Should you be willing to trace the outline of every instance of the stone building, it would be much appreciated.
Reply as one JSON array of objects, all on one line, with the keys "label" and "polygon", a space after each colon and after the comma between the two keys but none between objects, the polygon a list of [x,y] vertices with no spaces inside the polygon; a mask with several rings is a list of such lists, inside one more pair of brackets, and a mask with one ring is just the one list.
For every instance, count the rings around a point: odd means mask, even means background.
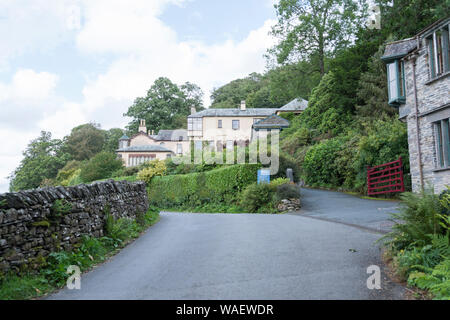
[{"label": "stone building", "polygon": [[119,139],[119,148],[117,151],[118,157],[122,159],[126,167],[135,166],[154,159],[164,160],[176,155],[181,155],[187,152],[189,147],[189,143],[186,129],[168,130],[160,130],[157,135],[152,134],[152,131],[147,131],[145,120],[141,120],[140,123],[139,132],[130,138],[125,135]]},{"label": "stone building", "polygon": [[411,172],[413,191],[418,192],[424,188],[433,187],[436,193],[446,189],[446,185],[450,185],[450,133],[449,129],[450,109],[450,84],[449,37],[450,17],[438,21],[428,27],[412,38],[401,40],[387,44],[382,60],[387,64],[389,104],[399,108],[399,119],[407,123]]}]

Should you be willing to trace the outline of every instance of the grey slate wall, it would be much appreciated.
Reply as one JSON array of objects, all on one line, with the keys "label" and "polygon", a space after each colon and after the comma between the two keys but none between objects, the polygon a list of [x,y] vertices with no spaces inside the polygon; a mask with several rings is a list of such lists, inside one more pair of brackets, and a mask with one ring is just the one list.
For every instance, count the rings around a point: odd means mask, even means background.
[{"label": "grey slate wall", "polygon": [[[132,183],[124,181],[117,182],[112,180],[87,185],[82,185],[71,187],[54,187],[10,193],[0,194],[0,271],[4,272],[10,269],[16,269],[25,264],[31,264],[38,258],[47,256],[51,252],[61,249],[71,250],[75,244],[80,242],[84,235],[99,237],[103,235],[105,216],[105,208],[109,208],[110,213],[116,218],[125,217],[135,219],[137,213],[145,213],[148,209],[148,201],[145,182]],[[62,213],[55,209],[55,203],[66,205],[66,212]]]},{"label": "grey slate wall", "polygon": [[[427,115],[430,111],[437,110],[450,103],[450,75],[448,74],[440,77],[434,81],[430,81],[427,47],[422,45],[416,64],[416,81],[418,101],[420,136],[420,142],[422,157],[422,164],[425,186],[433,186],[437,194],[446,189],[446,185],[450,185],[450,170],[436,170],[437,166],[437,161],[435,144],[434,131],[432,123],[438,119],[441,113],[443,119],[447,115],[450,107]],[[408,129],[408,137],[410,160],[412,184],[414,192],[420,192],[420,177],[418,161],[418,155],[415,114],[412,61],[405,61],[405,68],[406,92],[406,104],[400,107],[400,116],[407,114],[406,120]]]}]

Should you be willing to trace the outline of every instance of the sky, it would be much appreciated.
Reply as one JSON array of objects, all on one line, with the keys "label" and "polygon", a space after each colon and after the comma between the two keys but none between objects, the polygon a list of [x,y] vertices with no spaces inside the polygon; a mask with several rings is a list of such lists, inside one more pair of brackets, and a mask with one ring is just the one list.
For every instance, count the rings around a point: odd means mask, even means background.
[{"label": "sky", "polygon": [[136,97],[144,96],[157,77],[164,76],[179,84],[189,81],[199,85],[205,94],[204,102],[206,107],[210,104],[209,97],[213,89],[252,72],[264,72],[266,65],[263,55],[276,41],[268,34],[276,18],[273,6],[274,0],[33,0],[0,0],[0,136],[2,147],[0,151],[0,192],[8,191],[9,182],[7,177],[20,163],[22,154],[30,140],[38,137],[41,130],[50,131],[54,138],[61,138],[70,133],[71,128],[84,123],[93,122],[100,123],[103,129],[118,127],[123,128],[130,120],[123,116]]}]

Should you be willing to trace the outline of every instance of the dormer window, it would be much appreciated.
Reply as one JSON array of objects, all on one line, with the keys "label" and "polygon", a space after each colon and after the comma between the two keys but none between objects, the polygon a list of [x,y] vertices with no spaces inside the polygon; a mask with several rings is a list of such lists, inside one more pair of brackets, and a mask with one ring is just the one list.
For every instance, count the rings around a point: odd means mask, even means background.
[{"label": "dormer window", "polygon": [[442,74],[450,71],[449,52],[449,26],[445,26],[445,27],[441,29],[436,31],[431,35],[426,38],[427,45],[428,49],[428,59],[430,71],[430,77],[433,78],[440,76]]},{"label": "dormer window", "polygon": [[403,61],[399,60],[395,60],[387,64],[388,88],[389,100],[389,104],[397,106],[405,103],[406,99],[405,98],[405,84],[404,69],[404,65]]}]

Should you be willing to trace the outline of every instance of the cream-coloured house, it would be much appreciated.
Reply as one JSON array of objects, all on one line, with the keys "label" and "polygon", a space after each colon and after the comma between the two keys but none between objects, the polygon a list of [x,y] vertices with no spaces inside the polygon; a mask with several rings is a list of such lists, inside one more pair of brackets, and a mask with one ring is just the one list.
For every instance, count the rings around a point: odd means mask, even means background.
[{"label": "cream-coloured house", "polygon": [[120,140],[117,153],[127,167],[134,166],[153,159],[163,160],[175,156],[187,154],[190,150],[191,141],[197,150],[202,149],[206,143],[213,149],[219,150],[223,147],[228,149],[239,143],[247,144],[252,140],[259,137],[267,136],[267,133],[273,130],[281,130],[289,126],[289,122],[278,115],[284,113],[293,113],[298,114],[306,109],[308,102],[300,98],[292,101],[281,108],[246,108],[245,100],[241,102],[240,108],[232,109],[207,109],[197,113],[195,108],[191,108],[191,114],[187,118],[187,129],[167,130],[160,130],[156,136],[146,128],[145,120],[141,120],[138,133],[130,138],[124,135]]},{"label": "cream-coloured house", "polygon": [[[276,108],[246,108],[245,101],[242,101],[240,108],[232,109],[207,109],[196,113],[194,108],[188,118],[188,134],[189,140],[194,141],[194,145],[196,149],[201,148],[204,141],[214,148],[220,144],[229,148],[233,146],[237,143],[247,143],[256,137],[255,133],[258,129],[254,125],[271,117],[271,126],[259,129],[274,130],[280,130],[285,127],[289,126],[289,122],[281,117],[276,116],[277,111],[283,110]],[[279,126],[274,124],[279,121]]]},{"label": "cream-coloured house", "polygon": [[122,159],[126,167],[131,167],[155,159],[164,160],[173,156],[185,154],[188,150],[190,144],[188,138],[186,129],[168,130],[160,130],[157,135],[152,135],[150,130],[147,134],[147,130],[145,120],[141,120],[140,123],[139,132],[130,138],[125,135],[119,139],[119,148],[117,151],[118,157]]}]

